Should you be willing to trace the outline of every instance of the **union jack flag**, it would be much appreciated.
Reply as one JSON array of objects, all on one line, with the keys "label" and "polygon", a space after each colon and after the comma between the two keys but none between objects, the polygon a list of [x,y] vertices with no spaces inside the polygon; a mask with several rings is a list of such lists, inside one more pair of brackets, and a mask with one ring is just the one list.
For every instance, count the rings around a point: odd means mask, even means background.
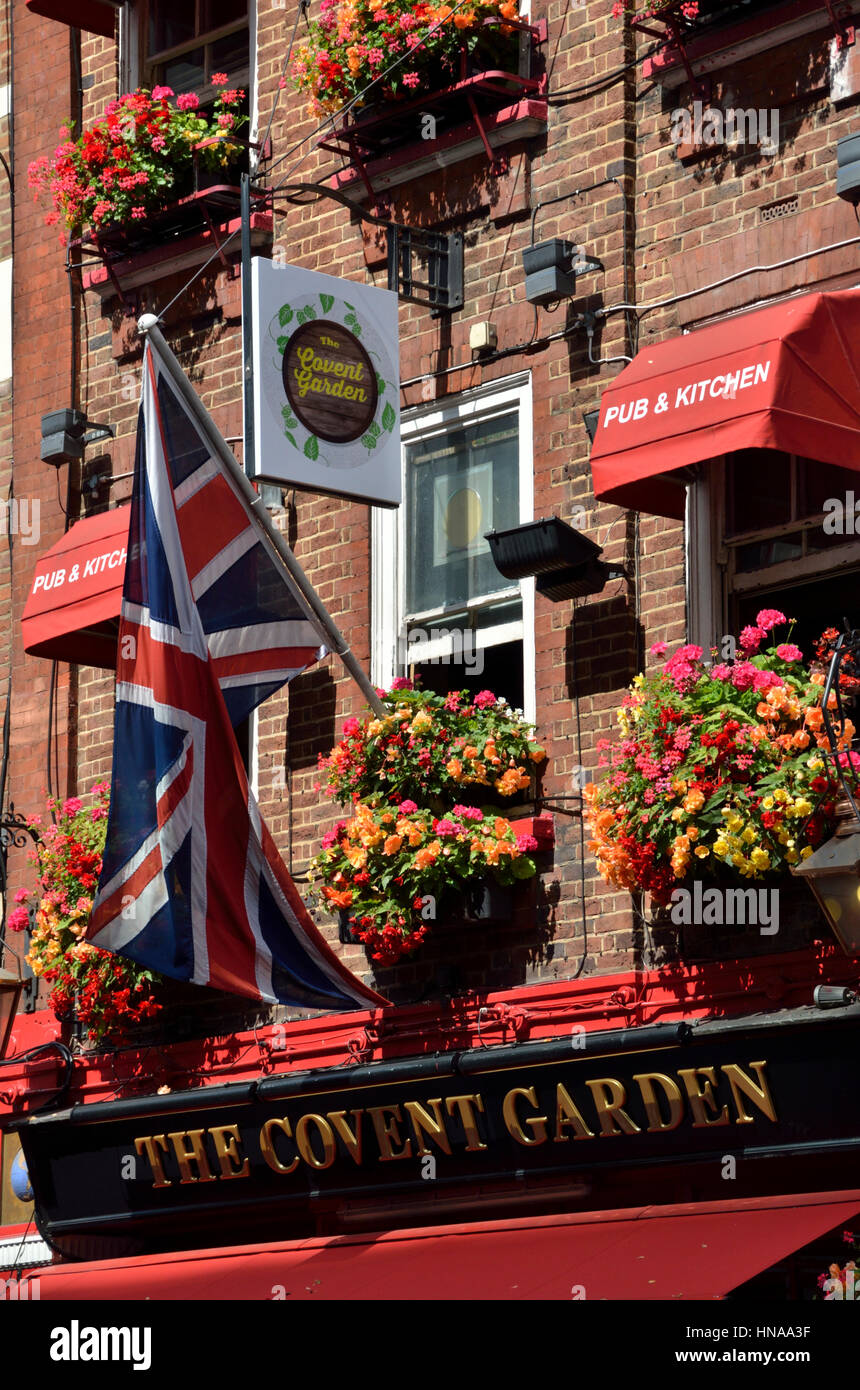
[{"label": "union jack flag", "polygon": [[318,932],[263,823],[242,763],[234,728],[265,698],[324,652],[320,633],[233,481],[210,450],[151,343],[146,344],[127,560],[119,631],[111,802],[103,866],[87,939],[164,975],[263,1000],[316,1009],[356,1008],[385,1002],[344,967]]}]

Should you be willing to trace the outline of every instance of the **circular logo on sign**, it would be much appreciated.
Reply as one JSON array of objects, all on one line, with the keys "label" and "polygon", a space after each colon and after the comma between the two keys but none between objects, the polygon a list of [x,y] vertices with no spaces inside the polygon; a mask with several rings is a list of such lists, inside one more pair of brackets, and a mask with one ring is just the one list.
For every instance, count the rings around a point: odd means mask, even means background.
[{"label": "circular logo on sign", "polygon": [[283,383],[292,409],[306,429],[323,440],[336,443],[347,443],[362,436],[374,420],[378,399],[377,376],[369,355],[354,333],[339,323],[324,319],[314,319],[298,328],[290,338],[283,356]]}]

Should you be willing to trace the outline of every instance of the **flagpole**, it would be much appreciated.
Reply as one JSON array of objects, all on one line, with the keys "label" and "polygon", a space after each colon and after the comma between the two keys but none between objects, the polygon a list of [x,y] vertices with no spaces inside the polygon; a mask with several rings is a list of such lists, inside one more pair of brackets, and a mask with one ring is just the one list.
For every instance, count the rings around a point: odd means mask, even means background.
[{"label": "flagpole", "polygon": [[384,717],[389,713],[343,635],[310,583],[295,556],[274,524],[262,499],[252,485],[189,382],[180,364],[161,333],[156,315],[146,313],[138,321],[138,329],[142,336],[148,337],[160,355],[173,384],[194,418],[212,451],[224,465],[272,547],[295,583],[316,623],[324,634],[327,646],[341,661],[378,717]]}]

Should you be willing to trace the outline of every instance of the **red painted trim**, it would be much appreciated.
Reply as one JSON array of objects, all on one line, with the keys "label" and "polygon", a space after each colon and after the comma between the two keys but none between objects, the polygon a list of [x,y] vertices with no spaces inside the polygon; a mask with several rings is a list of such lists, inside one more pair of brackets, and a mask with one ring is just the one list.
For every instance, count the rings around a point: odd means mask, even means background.
[{"label": "red painted trim", "polygon": [[[539,120],[545,127],[548,119],[548,101],[538,98],[528,98],[495,112],[489,112],[482,116],[482,123],[488,136],[500,128],[528,119]],[[427,157],[427,143],[419,140],[403,146],[392,154],[374,159],[369,157],[364,161],[364,169],[371,181],[380,175],[394,172]],[[445,132],[433,141],[433,152],[441,157],[468,141],[481,138],[476,121],[470,121]],[[363,183],[358,168],[348,167],[334,175],[330,181],[330,187],[346,192]]]},{"label": "red painted trim", "polygon": [[[196,234],[112,263],[113,273],[120,282],[132,272],[147,269],[157,272],[159,266],[180,256],[188,254],[199,249],[203,256],[214,249],[215,241],[211,231],[207,230]],[[110,273],[104,265],[82,273],[82,286],[84,290],[99,290],[111,282]],[[251,214],[251,230],[272,234],[273,220],[271,213],[257,213]],[[221,241],[241,229],[241,219],[235,218],[217,226]],[[239,256],[238,243],[225,251],[228,256]]]},{"label": "red painted trim", "polygon": [[[832,24],[827,10],[820,0],[791,0],[784,5],[697,37],[693,29],[685,46],[687,60],[692,64],[810,14],[821,11],[821,29],[827,28]],[[682,66],[684,59],[679,48],[666,46],[643,62],[643,77],[658,79],[667,72]],[[847,16],[851,13],[851,5],[839,5],[838,10]],[[648,25],[661,23],[659,14],[647,20]],[[654,33],[654,29],[643,29],[647,33]],[[782,41],[776,36],[775,44]]]},{"label": "red painted trim", "polygon": [[542,813],[537,816],[518,819],[511,821],[511,827],[517,835],[532,835],[538,842],[537,851],[552,849],[555,843],[554,818],[551,813]]},{"label": "red painted trim", "polygon": [[[855,984],[860,976],[860,962],[846,958],[833,942],[825,942],[800,952],[764,958],[597,976],[470,995],[448,1002],[321,1016],[234,1034],[220,1040],[209,1038],[163,1046],[142,1046],[108,1054],[85,1054],[77,1058],[68,1104],[152,1093],[162,1084],[177,1089],[253,1079],[260,1075],[387,1060],[479,1046],[557,1038],[581,1027],[589,1031],[704,1018],[738,1018],[750,1013],[775,1012],[810,1004],[816,983]],[[61,1065],[49,1055],[17,1068],[7,1065],[0,1072],[0,1114],[21,1113],[42,1103],[55,1091]],[[60,1034],[58,1023],[48,1011],[19,1016],[13,1031],[12,1056]]]}]

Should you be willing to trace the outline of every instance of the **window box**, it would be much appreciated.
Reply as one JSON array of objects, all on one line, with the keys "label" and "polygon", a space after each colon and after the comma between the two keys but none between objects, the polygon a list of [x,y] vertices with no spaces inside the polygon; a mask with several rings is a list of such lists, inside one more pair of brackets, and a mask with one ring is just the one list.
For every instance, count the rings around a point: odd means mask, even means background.
[{"label": "window box", "polygon": [[674,0],[655,16],[635,21],[632,27],[645,34],[663,40],[663,46],[643,62],[643,76],[658,81],[670,89],[697,80],[804,35],[831,27],[842,43],[854,43],[854,27],[849,22],[858,8],[853,0],[835,0],[831,6],[819,0],[794,0],[758,3],[750,15],[749,5],[709,3],[700,0],[700,14],[695,20],[686,20],[681,13],[681,0]]},{"label": "window box", "polygon": [[[240,229],[240,189],[232,185],[214,185],[190,195],[151,217],[129,226],[108,228],[99,234],[91,231],[72,241],[70,250],[78,256],[77,267],[82,270],[82,287],[105,297],[117,295],[124,300],[127,292],[139,286],[201,264],[220,248],[222,266],[227,268],[240,249],[237,233]],[[251,214],[251,248],[262,249],[271,243],[273,224],[271,212],[264,211]]]},{"label": "window box", "polygon": [[492,165],[496,150],[515,141],[545,132],[548,114],[546,73],[537,71],[534,49],[547,38],[546,21],[531,25],[523,25],[522,56],[518,73],[492,69],[469,70],[464,49],[459,81],[445,88],[413,98],[389,101],[351,115],[320,142],[320,148],[344,157],[348,165],[332,178],[331,186],[345,193],[371,197],[379,192],[482,153]]}]

